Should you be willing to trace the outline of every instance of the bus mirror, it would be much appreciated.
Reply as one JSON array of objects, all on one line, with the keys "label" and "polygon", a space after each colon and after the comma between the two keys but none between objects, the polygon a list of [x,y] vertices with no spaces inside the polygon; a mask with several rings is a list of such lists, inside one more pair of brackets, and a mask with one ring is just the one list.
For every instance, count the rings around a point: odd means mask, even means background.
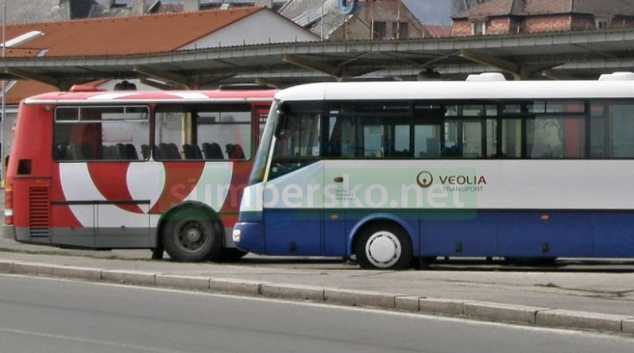
[{"label": "bus mirror", "polygon": [[287,110],[287,106],[282,104],[279,108],[278,107],[277,114],[278,118],[277,123],[275,130],[275,137],[279,139],[280,138],[284,137],[284,135],[287,130],[288,117]]}]

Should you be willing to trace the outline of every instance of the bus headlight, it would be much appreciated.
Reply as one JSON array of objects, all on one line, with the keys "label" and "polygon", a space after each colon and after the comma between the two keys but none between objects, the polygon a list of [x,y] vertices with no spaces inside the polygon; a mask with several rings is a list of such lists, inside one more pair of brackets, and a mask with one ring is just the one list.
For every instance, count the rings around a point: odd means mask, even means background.
[{"label": "bus headlight", "polygon": [[232,233],[233,241],[235,242],[239,242],[241,237],[241,231],[238,229],[234,229]]}]

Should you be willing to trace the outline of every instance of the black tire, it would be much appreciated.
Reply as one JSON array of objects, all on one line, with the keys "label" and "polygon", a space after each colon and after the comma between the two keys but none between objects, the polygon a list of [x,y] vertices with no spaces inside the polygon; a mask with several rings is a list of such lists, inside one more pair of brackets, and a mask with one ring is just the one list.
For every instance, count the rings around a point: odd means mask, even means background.
[{"label": "black tire", "polygon": [[162,241],[163,247],[171,259],[181,262],[197,262],[213,260],[217,257],[222,247],[222,242],[221,235],[215,222],[207,212],[201,209],[189,208],[182,208],[170,214],[162,233]]},{"label": "black tire", "polygon": [[413,258],[412,261],[412,267],[416,268],[421,270],[428,269],[432,263],[434,263],[437,259],[437,257],[430,256],[426,256],[426,257]]},{"label": "black tire", "polygon": [[151,249],[152,253],[151,259],[154,260],[162,260],[163,258],[164,250],[162,244],[159,247]]},{"label": "black tire", "polygon": [[361,230],[355,243],[355,253],[357,261],[361,268],[366,269],[374,269],[397,270],[406,269],[411,266],[412,258],[412,247],[411,242],[408,236],[398,225],[391,223],[377,223],[365,227]]},{"label": "black tire", "polygon": [[249,253],[236,248],[223,248],[220,253],[217,261],[222,262],[237,262],[246,255]]}]

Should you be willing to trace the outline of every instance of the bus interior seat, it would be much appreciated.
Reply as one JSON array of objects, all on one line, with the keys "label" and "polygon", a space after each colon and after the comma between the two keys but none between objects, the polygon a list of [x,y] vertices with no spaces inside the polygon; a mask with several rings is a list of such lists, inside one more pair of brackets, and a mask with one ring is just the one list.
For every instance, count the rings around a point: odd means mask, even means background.
[{"label": "bus interior seat", "polygon": [[205,155],[205,159],[212,160],[222,160],[224,159],[224,155],[220,146],[218,143],[204,143],[202,144],[204,155]]},{"label": "bus interior seat", "polygon": [[169,160],[177,159],[181,159],[180,153],[176,144],[172,143],[160,143],[159,146],[160,155],[160,159]]},{"label": "bus interior seat", "polygon": [[117,143],[116,145],[116,149],[117,159],[125,159],[125,145],[122,143]]},{"label": "bus interior seat", "polygon": [[405,149],[401,151],[393,151],[390,153],[385,155],[390,157],[405,158],[412,157],[412,153],[409,152],[409,150]]},{"label": "bus interior seat", "polygon": [[202,153],[200,148],[198,145],[194,144],[190,145],[191,144],[184,144],[183,147],[183,151],[186,159],[203,159]]},{"label": "bus interior seat", "polygon": [[245,156],[242,147],[238,144],[227,144],[226,146],[226,150],[227,154],[229,157],[229,159],[245,159]]},{"label": "bus interior seat", "polygon": [[182,146],[185,159],[194,159],[194,150],[191,144],[183,144]]},{"label": "bus interior seat", "polygon": [[138,154],[136,148],[133,144],[129,143],[125,144],[125,155],[126,159],[131,160],[139,160]]},{"label": "bus interior seat", "polygon": [[142,144],[141,147],[141,154],[144,160],[148,160],[150,157],[150,152],[149,145],[147,144]]},{"label": "bus interior seat", "polygon": [[197,159],[204,159],[203,156],[201,149],[197,144],[193,144],[192,147],[194,151],[194,158]]},{"label": "bus interior seat", "polygon": [[58,160],[65,160],[70,159],[70,157],[68,151],[68,145],[66,144],[58,144],[54,150],[54,158]]},{"label": "bus interior seat", "polygon": [[105,145],[103,146],[102,147],[102,159],[105,160],[113,160],[118,158],[116,148],[116,146],[112,145]]},{"label": "bus interior seat", "polygon": [[161,149],[159,146],[155,145],[153,145],[152,152],[152,158],[156,160],[159,160],[163,158],[162,154]]},{"label": "bus interior seat", "polygon": [[161,159],[169,159],[169,148],[167,143],[159,143],[158,148],[159,153],[158,154],[158,158]]},{"label": "bus interior seat", "polygon": [[168,143],[170,154],[170,159],[182,159],[181,156],[180,150],[179,149],[175,143]]},{"label": "bus interior seat", "polygon": [[89,145],[83,144],[74,144],[76,145],[71,145],[69,146],[70,154],[73,160],[88,160],[93,158],[93,152]]},{"label": "bus interior seat", "polygon": [[441,157],[446,158],[457,158],[462,157],[462,152],[459,148],[449,147],[448,148],[444,148],[441,153]]}]

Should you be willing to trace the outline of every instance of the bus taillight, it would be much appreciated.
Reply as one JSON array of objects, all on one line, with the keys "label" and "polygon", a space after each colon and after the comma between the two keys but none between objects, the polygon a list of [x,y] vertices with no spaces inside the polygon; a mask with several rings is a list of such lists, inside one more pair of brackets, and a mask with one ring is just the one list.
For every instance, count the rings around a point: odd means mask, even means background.
[{"label": "bus taillight", "polygon": [[5,187],[5,205],[4,210],[5,224],[9,225],[13,225],[13,189],[12,184],[6,184]]}]

